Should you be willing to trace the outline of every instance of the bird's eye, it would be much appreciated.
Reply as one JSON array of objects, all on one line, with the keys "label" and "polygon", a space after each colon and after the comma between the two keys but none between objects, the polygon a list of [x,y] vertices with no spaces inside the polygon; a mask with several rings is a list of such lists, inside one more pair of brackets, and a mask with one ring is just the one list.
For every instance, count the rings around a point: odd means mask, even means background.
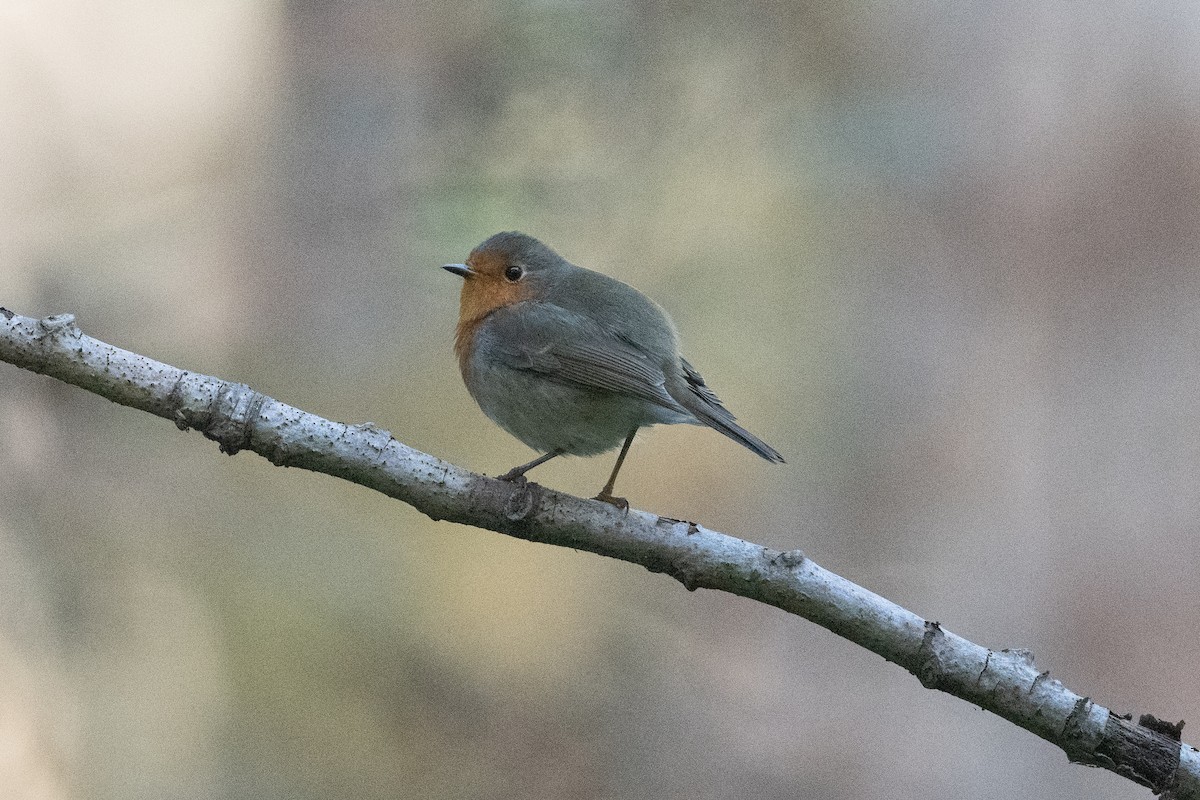
[{"label": "bird's eye", "polygon": [[504,277],[511,282],[515,282],[521,279],[524,274],[524,268],[515,265],[507,267],[504,273]]}]

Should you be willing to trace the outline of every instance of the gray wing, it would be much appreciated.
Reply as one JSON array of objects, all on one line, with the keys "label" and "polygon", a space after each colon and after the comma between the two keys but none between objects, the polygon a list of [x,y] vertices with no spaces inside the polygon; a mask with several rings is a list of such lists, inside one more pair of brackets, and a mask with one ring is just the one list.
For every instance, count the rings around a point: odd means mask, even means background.
[{"label": "gray wing", "polygon": [[605,329],[581,314],[548,303],[528,302],[496,310],[488,319],[481,331],[489,355],[510,368],[540,373],[553,380],[639,398],[679,413],[689,413],[665,390],[666,379],[662,367],[633,343]]},{"label": "gray wing", "polygon": [[699,373],[686,360],[681,358],[680,362],[684,372],[683,381],[678,381],[670,388],[680,403],[697,419],[741,444],[770,462],[783,463],[784,459],[778,451],[736,423],[734,415],[725,408],[715,393],[708,387]]}]

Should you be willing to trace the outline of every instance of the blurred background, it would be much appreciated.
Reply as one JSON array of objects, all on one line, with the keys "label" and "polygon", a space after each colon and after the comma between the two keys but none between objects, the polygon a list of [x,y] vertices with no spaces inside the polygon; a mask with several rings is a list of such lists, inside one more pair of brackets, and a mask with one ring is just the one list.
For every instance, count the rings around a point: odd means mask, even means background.
[{"label": "blurred background", "polygon": [[[27,315],[73,312],[88,334],[181,367],[244,382],[278,399],[343,422],[373,421],[410,445],[493,475],[534,455],[485,419],[462,386],[450,348],[460,280],[438,269],[499,229],[532,232],[573,261],[631,282],[670,310],[689,356],[745,425],[789,457],[774,467],[708,430],[675,426],[640,437],[616,487],[636,505],[775,547],[793,549],[987,647],[1026,647],[1066,685],[1118,711],[1200,719],[1200,403],[1200,12],[1194,2],[579,3],[205,2],[9,0],[0,9],[0,304]],[[0,364],[0,783],[7,798],[1129,798],[1150,794],[1113,774],[1069,765],[1060,750],[967,703],[923,689],[911,675],[805,621],[730,595],[697,591],[627,564],[440,522],[356,486],[241,455],[231,460],[196,434],[42,377]],[[548,463],[536,480],[576,494],[594,494],[613,464],[606,456]]]}]

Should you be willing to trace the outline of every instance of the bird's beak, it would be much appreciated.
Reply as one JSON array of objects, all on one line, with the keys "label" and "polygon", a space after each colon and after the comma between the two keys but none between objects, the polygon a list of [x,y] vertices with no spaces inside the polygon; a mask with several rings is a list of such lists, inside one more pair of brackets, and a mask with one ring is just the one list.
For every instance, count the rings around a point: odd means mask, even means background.
[{"label": "bird's beak", "polygon": [[442,268],[465,279],[471,277],[476,274],[471,268],[464,264],[446,264]]}]

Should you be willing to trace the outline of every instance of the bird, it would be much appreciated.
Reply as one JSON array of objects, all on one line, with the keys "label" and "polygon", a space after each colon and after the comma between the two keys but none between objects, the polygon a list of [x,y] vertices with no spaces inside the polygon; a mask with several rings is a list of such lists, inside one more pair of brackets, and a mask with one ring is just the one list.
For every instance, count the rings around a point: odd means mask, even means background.
[{"label": "bird", "polygon": [[622,281],[573,264],[533,236],[511,230],[493,235],[473,249],[464,263],[445,264],[442,268],[463,278],[453,347],[468,391],[490,420],[542,455],[499,476],[501,481],[521,481],[529,470],[561,455],[591,456],[622,446],[609,478],[595,499],[628,509],[628,501],[613,494],[617,476],[639,428],[656,424],[705,424],[773,463],[785,461],[779,452],[740,426],[700,375],[680,353],[676,328],[667,313],[651,299]]}]

